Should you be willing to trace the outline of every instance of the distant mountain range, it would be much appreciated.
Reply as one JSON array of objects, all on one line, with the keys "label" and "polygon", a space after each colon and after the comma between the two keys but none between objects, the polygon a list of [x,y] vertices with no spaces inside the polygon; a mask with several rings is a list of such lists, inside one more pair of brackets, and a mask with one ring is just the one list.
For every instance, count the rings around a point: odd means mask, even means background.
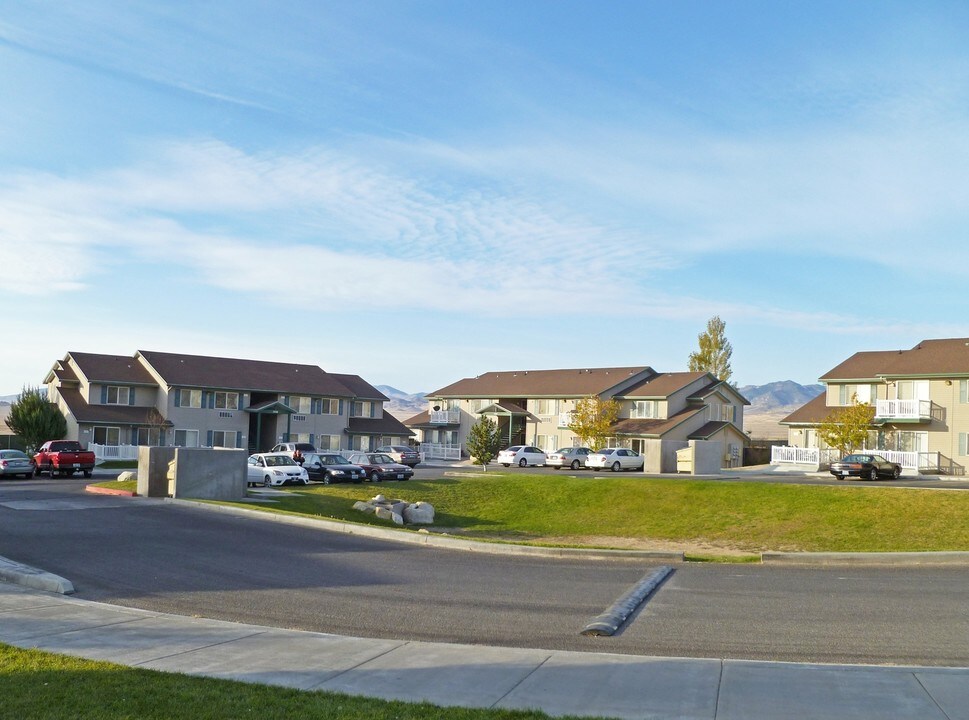
[{"label": "distant mountain range", "polygon": [[739,387],[738,391],[752,403],[746,412],[767,412],[786,409],[792,411],[818,396],[824,391],[825,386],[820,384],[804,385],[789,380],[775,382],[758,386],[750,385]]},{"label": "distant mountain range", "polygon": [[416,393],[410,394],[388,385],[376,385],[376,389],[389,398],[390,402],[385,404],[385,408],[391,415],[400,420],[405,420],[428,409],[425,393]]}]

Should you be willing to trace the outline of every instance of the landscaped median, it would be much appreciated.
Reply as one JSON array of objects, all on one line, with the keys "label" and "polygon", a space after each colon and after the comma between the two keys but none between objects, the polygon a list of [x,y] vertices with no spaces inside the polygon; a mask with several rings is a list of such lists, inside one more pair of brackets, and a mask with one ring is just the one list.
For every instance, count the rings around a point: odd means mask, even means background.
[{"label": "landscaped median", "polygon": [[[354,524],[389,527],[393,524],[353,511],[353,503],[387,491],[410,502],[426,501],[437,509],[432,533],[447,533],[450,537],[543,546],[680,551],[689,559],[759,559],[762,552],[892,553],[969,551],[969,492],[885,487],[869,484],[845,487],[633,477],[547,476],[506,472],[401,483],[293,487],[257,502],[230,503],[264,512],[332,519]],[[127,483],[98,483],[114,488]]]}]

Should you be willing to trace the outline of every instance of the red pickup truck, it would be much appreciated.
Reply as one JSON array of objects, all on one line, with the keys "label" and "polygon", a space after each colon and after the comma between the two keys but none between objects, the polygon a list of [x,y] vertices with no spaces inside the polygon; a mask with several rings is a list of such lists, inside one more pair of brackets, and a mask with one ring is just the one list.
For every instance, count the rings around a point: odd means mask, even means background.
[{"label": "red pickup truck", "polygon": [[72,476],[77,472],[83,472],[84,477],[90,478],[96,461],[95,452],[84,450],[78,441],[58,440],[45,442],[34,455],[35,467],[35,474],[38,475],[43,472],[49,472],[51,477],[64,474]]}]

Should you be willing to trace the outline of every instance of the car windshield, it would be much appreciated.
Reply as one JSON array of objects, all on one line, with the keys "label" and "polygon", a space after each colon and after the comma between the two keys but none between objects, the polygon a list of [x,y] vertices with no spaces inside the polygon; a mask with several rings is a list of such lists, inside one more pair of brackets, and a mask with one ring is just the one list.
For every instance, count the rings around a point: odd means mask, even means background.
[{"label": "car windshield", "polygon": [[322,457],[323,464],[330,465],[334,465],[349,464],[349,462],[346,458],[341,455],[327,455]]},{"label": "car windshield", "polygon": [[265,457],[265,462],[267,466],[279,466],[296,465],[295,461],[290,457],[285,455],[271,455]]},{"label": "car windshield", "polygon": [[375,454],[370,456],[370,461],[374,463],[394,463],[393,459],[387,455],[383,454]]},{"label": "car windshield", "polygon": [[0,452],[0,457],[7,459],[29,459],[27,455],[22,452],[18,450],[4,450]]}]

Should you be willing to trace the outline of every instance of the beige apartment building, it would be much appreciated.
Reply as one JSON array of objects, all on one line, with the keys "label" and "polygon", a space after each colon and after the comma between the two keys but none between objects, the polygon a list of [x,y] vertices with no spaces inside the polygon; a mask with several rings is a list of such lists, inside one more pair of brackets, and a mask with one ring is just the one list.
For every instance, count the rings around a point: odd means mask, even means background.
[{"label": "beige apartment building", "polygon": [[704,440],[723,443],[723,466],[740,465],[747,438],[743,430],[743,411],[748,402],[734,387],[702,372],[659,373],[647,366],[491,372],[456,382],[427,394],[430,409],[405,421],[406,425],[417,433],[422,446],[436,446],[466,456],[462,449],[472,425],[483,415],[495,420],[507,445],[528,444],[549,451],[579,444],[569,426],[578,400],[593,395],[619,401],[621,410],[610,442],[649,455],[650,442]]},{"label": "beige apartment building", "polygon": [[822,467],[835,458],[817,435],[817,426],[840,408],[850,405],[854,397],[875,407],[874,426],[870,432],[866,450],[878,451],[910,472],[964,475],[969,461],[969,338],[924,340],[909,350],[868,351],[856,353],[820,378],[826,391],[781,421],[788,429],[788,447],[774,450],[775,461],[817,463]]}]

